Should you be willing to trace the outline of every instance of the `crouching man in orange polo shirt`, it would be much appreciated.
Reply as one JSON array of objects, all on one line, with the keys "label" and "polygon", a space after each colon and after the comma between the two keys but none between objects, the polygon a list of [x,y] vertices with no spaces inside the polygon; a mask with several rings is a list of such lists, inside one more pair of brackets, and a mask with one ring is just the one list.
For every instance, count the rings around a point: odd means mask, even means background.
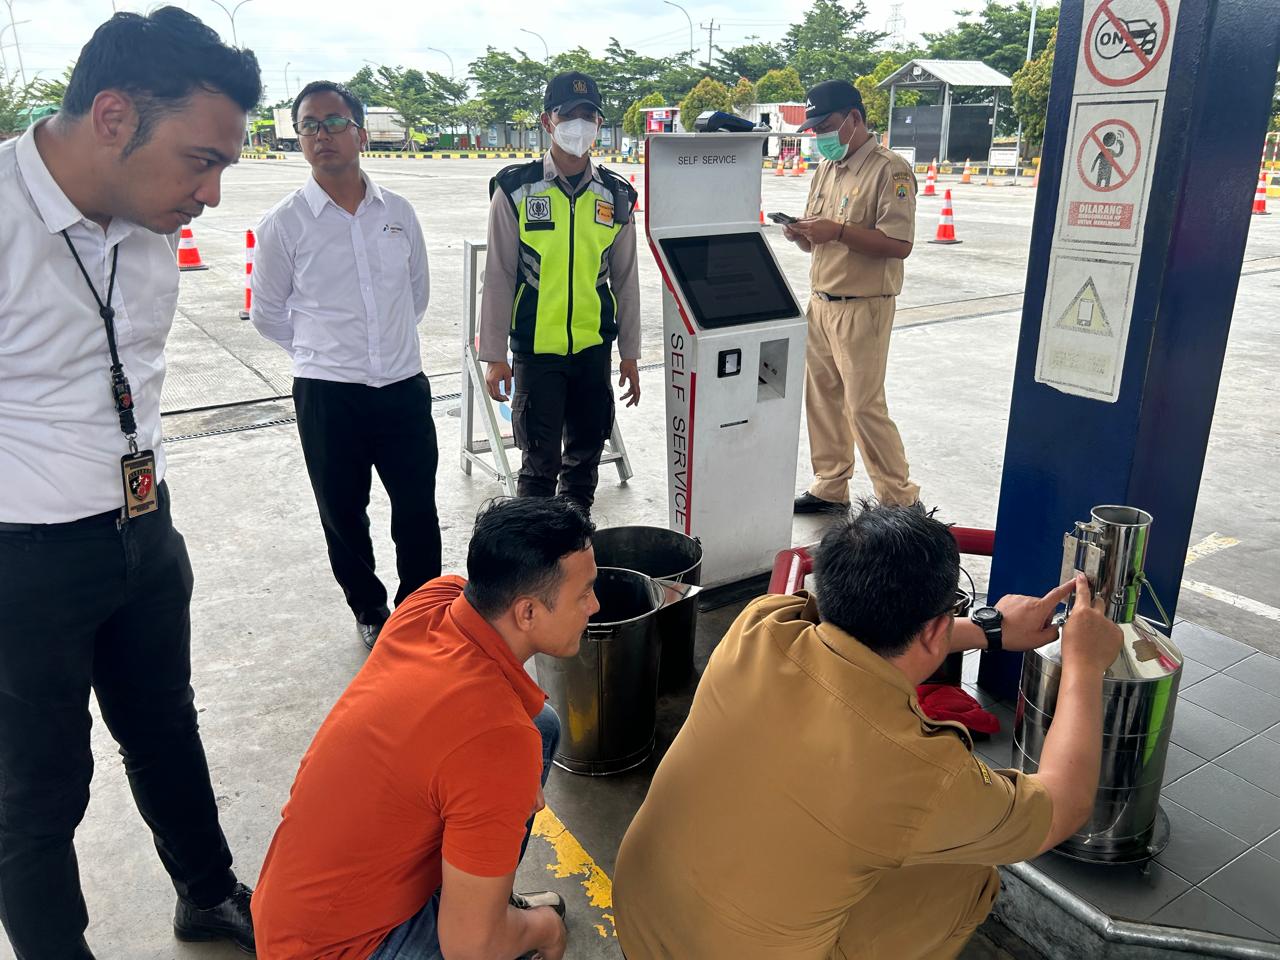
[{"label": "crouching man in orange polo shirt", "polygon": [[545,960],[562,960],[566,947],[563,900],[553,893],[521,896],[511,890],[559,735],[560,723],[522,664],[536,652],[562,657],[575,655],[589,618],[599,607],[594,594],[593,526],[579,507],[562,498],[500,500],[479,513],[467,556],[468,581],[448,576],[430,581],[396,607],[368,661],[332,709],[304,757],[251,902],[261,960],[510,960],[533,953]]}]

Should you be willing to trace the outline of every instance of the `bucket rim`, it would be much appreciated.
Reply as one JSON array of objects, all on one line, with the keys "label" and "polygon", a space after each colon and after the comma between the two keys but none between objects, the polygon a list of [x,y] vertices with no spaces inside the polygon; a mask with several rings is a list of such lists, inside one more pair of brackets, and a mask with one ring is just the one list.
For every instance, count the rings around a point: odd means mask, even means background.
[{"label": "bucket rim", "polygon": [[[682,582],[685,576],[700,568],[704,559],[703,555],[704,551],[701,539],[669,528],[640,524],[628,524],[596,530],[592,535],[592,544],[603,534],[614,532],[622,533],[632,531],[656,531],[674,536],[683,541],[691,542],[697,549],[697,558],[687,566],[673,573],[666,573],[651,578],[674,580]],[[622,567],[616,567],[613,569],[631,569]]]},{"label": "bucket rim", "polygon": [[[597,578],[601,571],[616,572],[643,579],[647,584],[650,596],[654,605],[651,610],[631,618],[593,623],[589,622],[583,634],[584,638],[599,641],[603,639],[600,634],[618,627],[634,623],[657,614],[663,607],[661,601],[665,592],[656,579],[640,572],[622,567],[597,566]],[[594,629],[596,636],[591,635]]]},{"label": "bucket rim", "polygon": [[[1154,521],[1153,516],[1148,512],[1140,508],[1122,504],[1103,504],[1091,507],[1091,518],[1103,522],[1110,526],[1137,528],[1150,527]],[[1114,514],[1121,511],[1127,511],[1146,519],[1128,520],[1117,520],[1112,518]],[[1100,511],[1107,511],[1111,516],[1100,515]]]}]

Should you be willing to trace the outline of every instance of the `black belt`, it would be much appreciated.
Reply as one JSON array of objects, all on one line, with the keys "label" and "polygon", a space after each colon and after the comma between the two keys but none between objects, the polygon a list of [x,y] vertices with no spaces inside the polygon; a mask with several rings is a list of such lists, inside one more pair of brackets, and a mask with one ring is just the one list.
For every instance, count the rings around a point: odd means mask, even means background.
[{"label": "black belt", "polygon": [[[23,533],[86,530],[118,524],[122,518],[124,506],[116,509],[66,522],[56,523],[20,523],[0,522],[0,532],[9,533]],[[167,503],[168,499],[167,481],[161,481],[158,494],[161,504]],[[137,520],[145,519],[145,515]]]},{"label": "black belt", "polygon": [[867,299],[879,299],[890,295],[873,295],[869,296],[851,295],[834,295],[819,291],[813,291],[811,295],[826,302],[837,302]]}]

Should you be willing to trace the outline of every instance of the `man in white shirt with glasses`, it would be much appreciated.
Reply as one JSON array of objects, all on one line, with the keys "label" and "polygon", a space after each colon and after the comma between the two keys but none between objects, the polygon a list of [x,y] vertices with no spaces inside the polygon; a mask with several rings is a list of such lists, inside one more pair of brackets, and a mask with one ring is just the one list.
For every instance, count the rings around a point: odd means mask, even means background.
[{"label": "man in white shirt with glasses", "polygon": [[251,318],[259,332],[285,349],[293,360],[295,406],[302,447],[327,544],[332,570],[356,619],[358,635],[370,649],[389,614],[386,589],[377,575],[367,513],[372,474],[375,467],[390,498],[399,583],[395,604],[441,572],[441,539],[435,503],[435,477],[438,455],[429,384],[422,368],[417,327],[429,303],[428,263],[423,235],[413,208],[405,198],[377,186],[360,167],[360,152],[367,144],[363,107],[353,94],[340,84],[319,80],[304,87],[293,103],[292,117],[313,176],[270,211],[258,226]]}]

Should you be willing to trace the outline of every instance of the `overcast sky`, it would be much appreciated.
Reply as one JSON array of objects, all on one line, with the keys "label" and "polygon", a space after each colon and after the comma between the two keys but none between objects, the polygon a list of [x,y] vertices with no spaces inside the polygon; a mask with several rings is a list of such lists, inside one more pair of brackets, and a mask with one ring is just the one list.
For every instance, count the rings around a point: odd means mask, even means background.
[{"label": "overcast sky", "polygon": [[[465,75],[468,63],[489,45],[509,50],[519,46],[535,59],[543,54],[542,42],[520,28],[541,32],[552,54],[580,45],[600,55],[611,35],[644,55],[667,56],[689,48],[689,24],[682,12],[657,0],[606,0],[598,5],[575,0],[417,0],[246,0],[235,17],[237,40],[258,53],[270,102],[286,97],[286,65],[289,94],[311,79],[348,79],[365,60],[450,73],[449,58],[427,48],[436,47],[450,55],[456,74]],[[38,72],[57,74],[74,58],[95,27],[112,14],[112,0],[3,0],[11,3],[28,79]],[[706,54],[707,31],[698,27],[714,19],[722,27],[713,35],[715,44],[731,48],[753,35],[776,41],[809,6],[809,0],[680,0],[693,20],[694,40]],[[953,10],[980,8],[979,0],[903,0],[906,39],[952,26],[958,19]],[[230,19],[212,0],[173,0],[217,29],[229,41],[231,37]],[[884,30],[891,14],[891,0],[868,0],[868,26]],[[160,4],[152,0],[116,0],[116,9],[144,11]],[[3,32],[4,52],[11,72],[17,72],[12,29]],[[0,4],[0,28],[8,26],[8,11]],[[238,0],[221,0],[230,9]]]}]

